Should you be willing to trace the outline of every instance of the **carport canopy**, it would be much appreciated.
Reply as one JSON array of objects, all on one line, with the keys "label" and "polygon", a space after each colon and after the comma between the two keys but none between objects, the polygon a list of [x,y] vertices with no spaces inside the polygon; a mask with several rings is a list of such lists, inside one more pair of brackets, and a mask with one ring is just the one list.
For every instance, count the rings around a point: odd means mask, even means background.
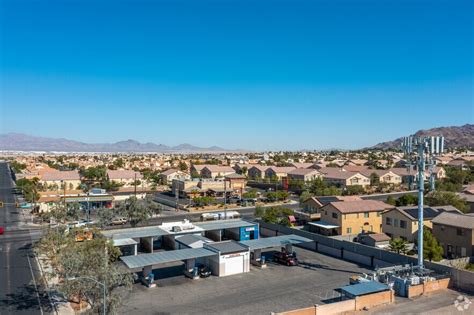
[{"label": "carport canopy", "polygon": [[143,254],[135,256],[124,256],[120,258],[129,269],[142,268],[146,266],[150,266],[173,262],[196,258],[213,256],[218,254],[210,250],[203,248],[188,248],[190,249],[185,249],[159,252],[147,254]]},{"label": "carport canopy", "polygon": [[241,244],[248,246],[250,250],[262,249],[285,245],[290,244],[299,244],[301,243],[312,242],[312,240],[307,238],[292,234],[290,235],[285,235],[277,236],[273,237],[263,238],[252,240],[240,241]]},{"label": "carport canopy", "polygon": [[113,239],[113,245],[116,246],[121,246],[134,245],[139,243],[133,239],[129,238],[124,238],[126,239]]},{"label": "carport canopy", "polygon": [[309,225],[311,225],[319,227],[325,229],[329,229],[340,228],[338,227],[340,226],[336,225],[326,222],[322,221],[318,221],[316,222],[308,222]]}]

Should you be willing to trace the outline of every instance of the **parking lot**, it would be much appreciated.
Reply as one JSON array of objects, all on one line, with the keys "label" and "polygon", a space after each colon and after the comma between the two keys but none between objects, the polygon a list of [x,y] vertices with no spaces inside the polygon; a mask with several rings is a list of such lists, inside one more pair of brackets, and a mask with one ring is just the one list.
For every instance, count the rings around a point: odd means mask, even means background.
[{"label": "parking lot", "polygon": [[[213,276],[205,279],[191,280],[180,275],[181,266],[169,267],[165,269],[167,274],[173,277],[163,278],[158,269],[157,288],[148,289],[137,283],[124,300],[124,305],[120,310],[121,314],[139,313],[146,314],[268,314],[272,312],[284,311],[308,306],[339,296],[333,290],[349,283],[350,275],[371,271],[362,266],[299,248],[294,248],[301,265],[294,267],[289,267],[269,262],[267,268],[261,269],[252,266],[250,272],[221,278]],[[270,258],[272,251],[268,251],[262,254]]]}]

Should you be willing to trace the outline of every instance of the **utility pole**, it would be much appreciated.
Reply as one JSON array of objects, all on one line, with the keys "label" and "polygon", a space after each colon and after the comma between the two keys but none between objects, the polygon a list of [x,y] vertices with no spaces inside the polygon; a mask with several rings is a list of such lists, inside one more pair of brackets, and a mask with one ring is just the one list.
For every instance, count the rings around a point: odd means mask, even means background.
[{"label": "utility pole", "polygon": [[228,219],[227,218],[227,196],[226,181],[224,177],[224,220]]},{"label": "utility pole", "polygon": [[136,199],[137,196],[137,175],[135,170],[134,177],[134,193]]},{"label": "utility pole", "polygon": [[175,187],[175,206],[177,213],[179,210],[179,204],[178,183]]}]

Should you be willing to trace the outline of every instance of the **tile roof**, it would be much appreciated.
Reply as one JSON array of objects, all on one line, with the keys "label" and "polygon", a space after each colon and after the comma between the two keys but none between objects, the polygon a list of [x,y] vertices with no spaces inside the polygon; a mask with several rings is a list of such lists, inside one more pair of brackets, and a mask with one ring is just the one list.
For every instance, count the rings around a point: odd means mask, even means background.
[{"label": "tile roof", "polygon": [[231,167],[229,166],[216,165],[207,165],[203,168],[207,168],[210,172],[215,172],[232,173],[236,171]]},{"label": "tile roof", "polygon": [[55,171],[51,172],[47,172],[42,175],[42,180],[44,181],[48,181],[69,180],[80,180],[80,176],[78,171]]},{"label": "tile roof", "polygon": [[374,234],[368,234],[367,237],[372,239],[377,242],[389,241],[392,239],[389,236],[384,233],[376,233]]},{"label": "tile roof", "polygon": [[298,168],[294,169],[289,172],[288,171],[288,175],[306,175],[314,173],[315,174],[320,174],[320,172],[314,169],[302,168]]},{"label": "tile roof", "polygon": [[327,167],[319,170],[323,175],[321,175],[325,178],[342,179],[348,179],[356,175],[363,177],[366,177],[360,173],[356,172],[353,172],[345,171],[339,168],[335,168]]},{"label": "tile roof", "polygon": [[444,212],[442,213],[432,220],[432,223],[435,224],[445,225],[464,228],[469,229],[474,229],[474,216],[465,215],[461,214],[457,214],[452,212]]},{"label": "tile roof", "polygon": [[[329,204],[338,210],[342,213],[355,213],[362,212],[381,211],[392,208],[394,207],[381,201],[373,200],[356,200],[354,201],[342,201],[330,202]],[[324,206],[327,207],[328,205]]]},{"label": "tile roof", "polygon": [[267,171],[271,169],[273,172],[278,173],[289,173],[291,171],[295,169],[295,167],[283,167],[271,166]]},{"label": "tile roof", "polygon": [[168,176],[173,174],[179,171],[175,169],[168,169],[168,170],[161,172],[161,176],[162,175]]},{"label": "tile roof", "polygon": [[139,179],[143,178],[142,174],[138,172],[136,172],[132,170],[107,170],[107,174],[109,178],[109,179],[113,180],[114,179],[134,179],[136,173],[136,178]]},{"label": "tile roof", "polygon": [[313,163],[299,162],[295,162],[290,164],[295,167],[300,169],[301,168],[310,168],[315,164]]}]

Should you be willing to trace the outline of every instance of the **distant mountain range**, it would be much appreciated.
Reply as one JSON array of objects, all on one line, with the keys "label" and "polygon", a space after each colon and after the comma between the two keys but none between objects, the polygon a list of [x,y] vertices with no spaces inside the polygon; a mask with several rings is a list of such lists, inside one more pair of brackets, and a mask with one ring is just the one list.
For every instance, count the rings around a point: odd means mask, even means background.
[{"label": "distant mountain range", "polygon": [[131,139],[114,143],[105,143],[93,144],[60,138],[37,137],[18,133],[0,134],[0,150],[19,151],[76,152],[115,152],[119,153],[136,152],[152,152],[163,153],[167,152],[184,153],[226,152],[240,150],[228,150],[220,147],[214,146],[207,148],[199,147],[188,144],[182,144],[175,146],[169,146],[161,144],[149,143],[141,143]]},{"label": "distant mountain range", "polygon": [[[474,147],[474,124],[467,124],[462,126],[441,127],[425,130],[421,130],[417,131],[414,135],[419,137],[430,136],[434,136],[443,135],[445,138],[445,148],[470,147]],[[399,148],[401,144],[402,138],[401,137],[392,141],[384,142],[378,144],[370,148],[376,149],[380,149]]]}]

